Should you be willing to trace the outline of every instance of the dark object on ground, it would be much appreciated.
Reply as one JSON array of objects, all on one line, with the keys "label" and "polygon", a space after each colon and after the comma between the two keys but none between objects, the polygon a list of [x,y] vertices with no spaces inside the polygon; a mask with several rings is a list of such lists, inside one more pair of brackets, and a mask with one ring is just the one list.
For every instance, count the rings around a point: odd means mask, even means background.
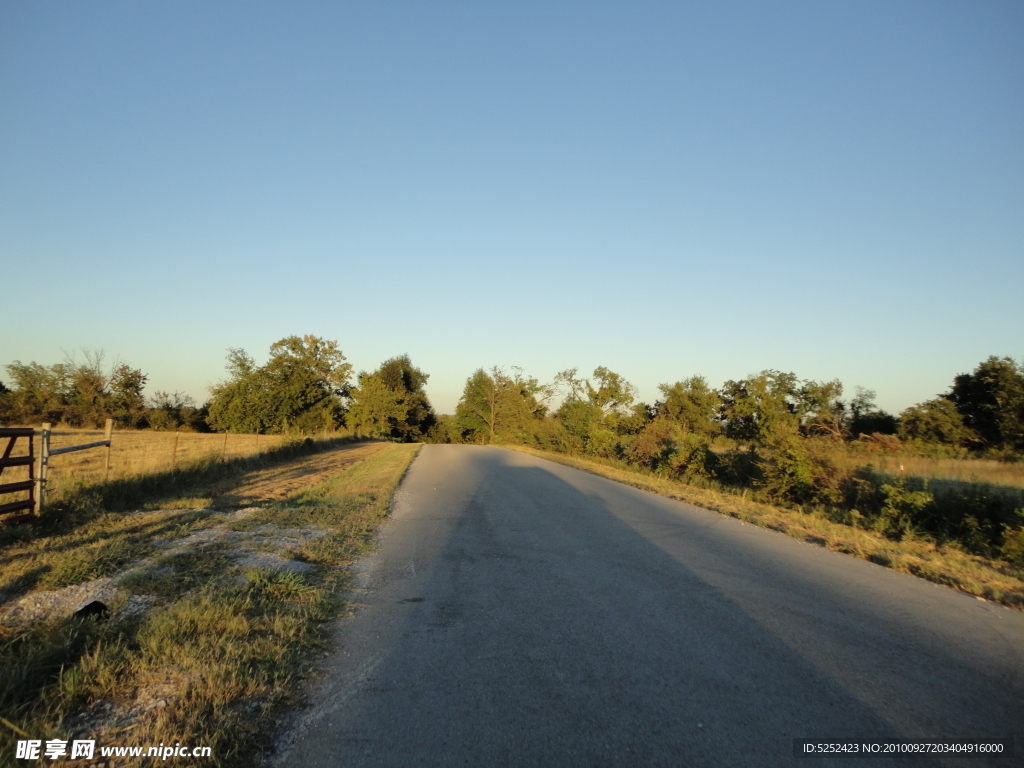
[{"label": "dark object on ground", "polygon": [[75,612],[74,618],[83,618],[94,617],[101,620],[107,618],[109,611],[107,605],[100,601],[92,601]]}]

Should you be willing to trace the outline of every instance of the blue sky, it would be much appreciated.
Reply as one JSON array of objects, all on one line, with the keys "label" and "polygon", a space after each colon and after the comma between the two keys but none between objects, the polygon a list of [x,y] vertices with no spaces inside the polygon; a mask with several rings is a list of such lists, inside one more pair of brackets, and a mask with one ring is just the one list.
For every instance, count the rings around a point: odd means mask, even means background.
[{"label": "blue sky", "polygon": [[49,364],[80,348],[99,348],[149,373],[149,390],[182,390],[204,400],[207,386],[222,376],[225,349],[242,346],[262,361],[272,341],[307,332],[336,340],[358,370],[405,352],[432,377],[427,389],[440,412],[452,412],[466,378],[477,366],[518,365],[544,380],[567,367],[609,366],[634,382],[650,402],[658,384],[701,373],[715,385],[768,367],[876,389],[882,406],[895,411],[933,396],[990,354],[1024,356],[1024,5],[1018,2],[398,3],[0,2],[0,366],[16,359]]}]

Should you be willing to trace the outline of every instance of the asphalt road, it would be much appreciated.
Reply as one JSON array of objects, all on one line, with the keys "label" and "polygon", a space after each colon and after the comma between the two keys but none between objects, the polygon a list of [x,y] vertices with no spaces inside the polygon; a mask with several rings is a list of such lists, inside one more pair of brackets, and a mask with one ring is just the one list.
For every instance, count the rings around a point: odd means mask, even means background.
[{"label": "asphalt road", "polygon": [[793,738],[842,740],[1015,738],[1018,756],[1024,753],[1024,614],[778,534],[520,453],[493,448],[427,445],[410,469],[376,555],[363,562],[359,612],[339,622],[336,654],[326,660],[309,709],[282,740],[281,766],[446,765],[630,766],[933,765],[1022,765],[1024,759],[795,759]]}]

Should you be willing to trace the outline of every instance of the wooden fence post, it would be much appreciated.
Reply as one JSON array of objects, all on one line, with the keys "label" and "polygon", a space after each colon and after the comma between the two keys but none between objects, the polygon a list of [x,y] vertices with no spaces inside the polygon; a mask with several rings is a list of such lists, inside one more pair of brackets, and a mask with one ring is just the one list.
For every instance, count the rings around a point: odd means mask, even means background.
[{"label": "wooden fence post", "polygon": [[104,475],[104,483],[108,483],[111,459],[111,447],[110,443],[112,439],[113,423],[113,419],[106,419],[105,434],[104,438],[108,443],[105,450]]},{"label": "wooden fence post", "polygon": [[[31,462],[28,467],[29,473],[29,480],[33,481],[34,485],[30,494],[30,498],[33,502],[33,507],[32,512],[38,516],[39,512],[39,508],[38,493],[39,489],[36,481],[35,466],[35,462]],[[28,436],[29,448],[29,456],[34,456],[34,449],[35,433],[33,432]]]},{"label": "wooden fence post", "polygon": [[174,444],[172,456],[172,471],[176,469],[176,456],[178,447],[179,433],[177,430],[175,434]]},{"label": "wooden fence post", "polygon": [[224,439],[222,449],[222,460],[226,459],[226,452],[228,437],[228,433],[226,430],[224,434]]},{"label": "wooden fence post", "polygon": [[39,469],[37,474],[38,492],[36,495],[35,514],[39,516],[45,503],[48,465],[50,453],[50,441],[51,437],[52,423],[47,422],[42,425],[40,445],[39,462]]}]

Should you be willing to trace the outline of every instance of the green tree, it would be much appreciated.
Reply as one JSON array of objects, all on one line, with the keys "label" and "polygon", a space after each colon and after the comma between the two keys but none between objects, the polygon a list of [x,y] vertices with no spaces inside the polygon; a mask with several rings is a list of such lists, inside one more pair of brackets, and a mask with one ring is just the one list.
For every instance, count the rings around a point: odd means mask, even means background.
[{"label": "green tree", "polygon": [[258,430],[266,432],[272,422],[272,410],[269,403],[270,397],[267,378],[250,355],[240,348],[232,348],[228,350],[226,367],[228,374],[227,378],[211,388],[208,422],[211,428],[217,431],[252,433]]},{"label": "green tree", "polygon": [[631,410],[627,413],[619,415],[615,422],[615,432],[620,436],[638,435],[647,426],[653,421],[657,413],[656,408],[641,402],[634,404]]},{"label": "green tree", "polygon": [[489,373],[480,368],[469,377],[456,410],[455,421],[459,428],[473,441],[488,444],[499,442],[527,442],[532,439],[537,420],[546,414],[546,401],[553,395],[551,388],[539,383],[537,379],[528,376],[519,368],[513,367],[510,374],[500,367],[493,367]]},{"label": "green tree", "polygon": [[892,415],[878,408],[875,403],[876,397],[876,391],[857,386],[855,390],[855,397],[850,401],[849,430],[853,436],[879,434],[889,435],[895,434],[897,427],[897,419]]},{"label": "green tree", "polygon": [[1011,357],[991,357],[979,364],[973,373],[961,374],[955,377],[953,387],[947,397],[956,407],[963,418],[964,425],[975,433],[988,447],[1015,450],[1024,450],[1024,363],[1017,365]]},{"label": "green tree", "polygon": [[58,364],[47,367],[34,362],[26,363],[16,361],[5,366],[10,377],[12,386],[8,399],[8,419],[15,423],[28,423],[36,420],[41,421],[58,422],[62,420],[72,396],[70,373],[66,364]]},{"label": "green tree", "polygon": [[137,427],[146,416],[146,406],[143,390],[148,378],[141,370],[131,368],[128,364],[119,363],[114,366],[110,378],[108,399],[111,411],[120,426],[131,428]]},{"label": "green tree", "polygon": [[584,454],[603,455],[611,448],[616,435],[607,427],[604,414],[600,407],[588,400],[571,396],[566,398],[554,415],[562,427],[560,449],[571,454]]},{"label": "green tree", "polygon": [[665,465],[675,453],[679,444],[683,439],[685,432],[678,422],[661,416],[650,422],[629,445],[624,452],[625,458],[631,463],[653,471]]},{"label": "green tree", "polygon": [[663,397],[655,406],[658,417],[676,424],[685,432],[711,437],[718,433],[721,428],[718,418],[718,411],[721,404],[721,395],[708,385],[707,380],[701,376],[693,376],[670,385],[666,384],[658,385]]},{"label": "green tree", "polygon": [[352,367],[346,362],[337,342],[308,335],[286,337],[270,347],[270,358],[264,366],[257,367],[252,358],[242,349],[231,349],[228,353],[228,378],[212,388],[208,420],[213,429],[239,432],[304,430],[310,432],[336,428],[343,421]]},{"label": "green tree", "polygon": [[194,399],[189,395],[179,392],[170,393],[163,391],[157,391],[154,395],[150,406],[146,413],[145,419],[151,429],[159,430],[207,431],[206,414],[203,408],[197,407]]},{"label": "green tree", "polygon": [[103,371],[103,352],[86,350],[84,354],[85,361],[79,364],[73,357],[69,357],[67,363],[70,374],[70,395],[63,420],[74,426],[98,426],[104,422],[109,412],[109,378]]},{"label": "green tree", "polygon": [[723,386],[720,412],[726,435],[741,441],[764,443],[778,431],[793,431],[799,426],[798,403],[799,386],[796,374],[767,370],[739,381],[728,380]]},{"label": "green tree", "polygon": [[61,422],[74,426],[101,427],[107,418],[113,418],[122,426],[136,426],[144,412],[143,388],[147,378],[142,371],[116,361],[109,371],[104,367],[102,351],[86,351],[83,363],[68,355],[64,362],[50,366],[16,361],[6,366],[14,387],[6,397],[6,419],[11,422],[26,423],[37,421]]},{"label": "green tree", "polygon": [[555,415],[562,427],[561,436],[562,450],[572,453],[584,453],[606,457],[614,455],[619,444],[618,435],[622,421],[631,426],[639,426],[634,423],[635,411],[631,412],[636,394],[636,388],[619,374],[599,365],[593,372],[591,379],[584,379],[578,376],[577,369],[568,369],[557,374],[554,387],[565,393],[562,404]]},{"label": "green tree", "polygon": [[614,411],[628,411],[635,399],[636,393],[635,387],[620,375],[600,365],[593,372],[591,379],[581,379],[577,374],[577,369],[568,369],[559,373],[556,378],[556,384],[568,390],[567,399],[585,400],[606,415]]},{"label": "green tree", "polygon": [[10,410],[10,395],[11,393],[8,387],[7,388],[1,380],[0,383],[0,424],[8,423]]},{"label": "green tree", "polygon": [[964,420],[954,403],[944,397],[940,397],[906,408],[900,416],[898,434],[901,439],[960,446],[966,446],[977,439],[975,434],[965,425]]},{"label": "green tree", "polygon": [[462,430],[457,423],[454,416],[445,414],[441,414],[436,416],[435,422],[430,429],[426,438],[427,442],[438,444],[457,444],[465,441],[465,436]]},{"label": "green tree", "polygon": [[402,392],[391,389],[378,375],[363,373],[359,375],[357,387],[353,391],[354,402],[347,416],[347,421],[358,435],[370,437],[391,437],[397,424],[405,423],[408,416],[408,408]]},{"label": "green tree", "polygon": [[437,420],[423,387],[430,376],[412,365],[408,354],[386,360],[374,374],[360,374],[358,386],[351,393],[354,402],[349,414],[349,422],[360,434],[398,439],[407,442],[424,441]]},{"label": "green tree", "polygon": [[838,380],[823,382],[808,380],[802,383],[796,394],[796,409],[802,431],[806,435],[824,435],[836,440],[840,440],[848,436],[845,404],[841,400],[843,389],[842,383]]}]

